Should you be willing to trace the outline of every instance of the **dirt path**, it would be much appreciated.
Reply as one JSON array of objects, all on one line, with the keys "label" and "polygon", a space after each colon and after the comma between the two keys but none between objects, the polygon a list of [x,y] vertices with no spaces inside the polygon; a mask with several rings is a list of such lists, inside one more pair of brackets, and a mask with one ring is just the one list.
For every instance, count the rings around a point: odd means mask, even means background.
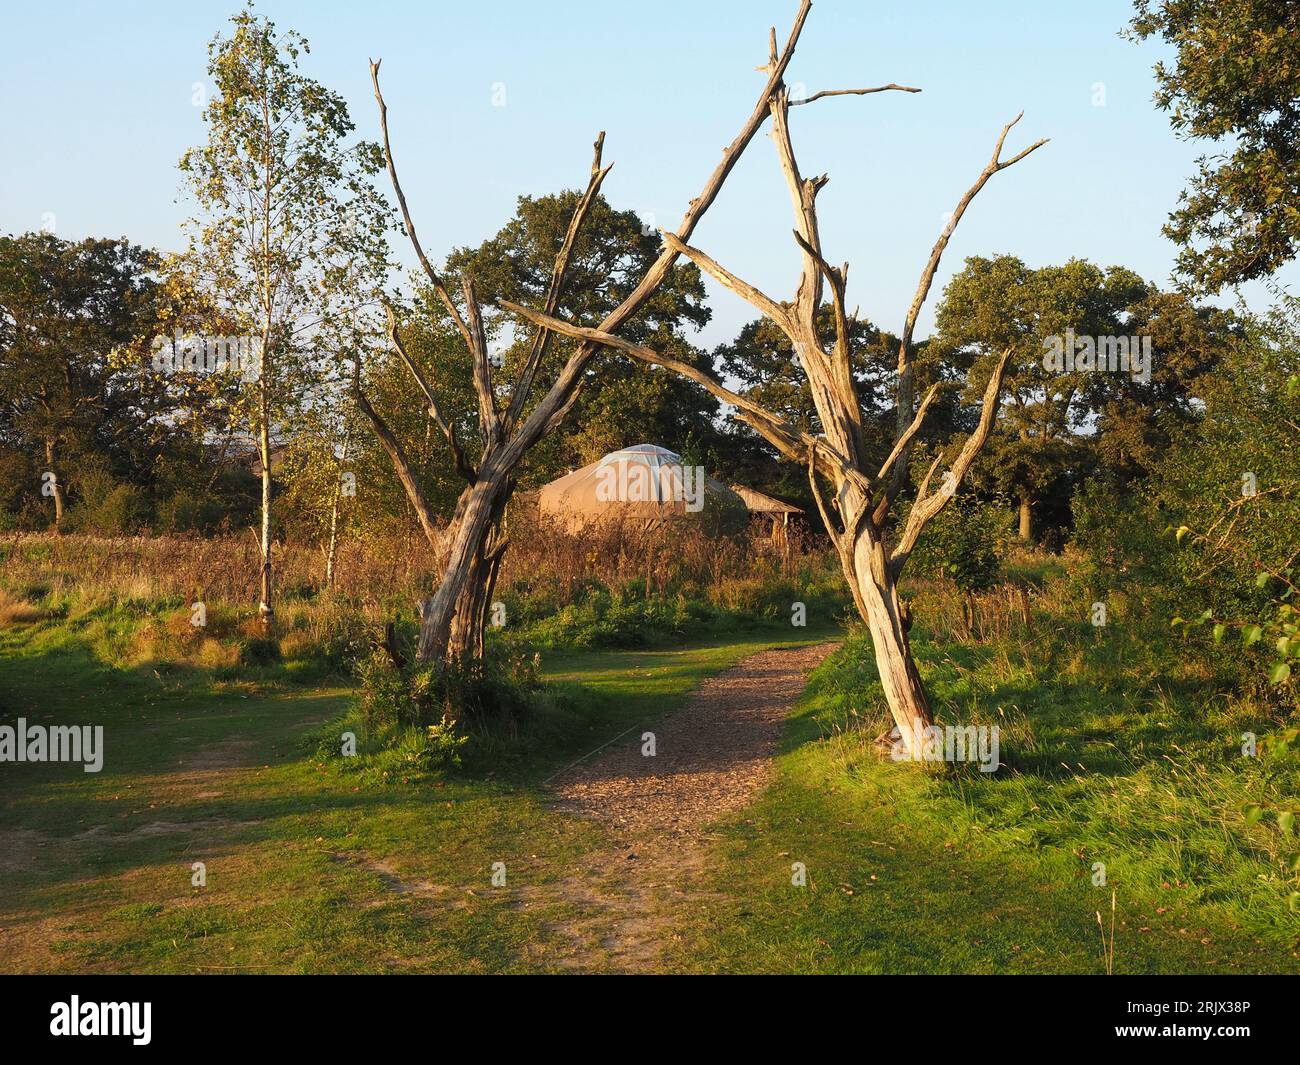
[{"label": "dirt path", "polygon": [[[837,645],[827,644],[762,652],[704,682],[683,709],[660,721],[653,729],[634,729],[627,739],[563,772],[551,782],[559,810],[602,822],[608,827],[612,846],[593,855],[546,892],[580,911],[577,919],[556,929],[571,941],[561,964],[580,971],[654,972],[674,937],[684,909],[704,895],[698,884],[712,842],[708,827],[724,815],[747,805],[769,779],[786,716],[806,684],[808,673]],[[645,731],[653,731],[654,756],[645,755]],[[536,895],[520,901],[526,906],[541,901]]]}]

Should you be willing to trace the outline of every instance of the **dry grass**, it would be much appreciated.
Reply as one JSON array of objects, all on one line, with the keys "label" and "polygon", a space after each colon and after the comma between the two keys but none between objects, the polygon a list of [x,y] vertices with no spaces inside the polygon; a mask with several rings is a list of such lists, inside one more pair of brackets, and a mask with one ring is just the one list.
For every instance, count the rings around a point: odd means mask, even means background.
[{"label": "dry grass", "polygon": [[760,519],[735,535],[713,535],[698,522],[680,521],[648,527],[636,522],[606,522],[573,536],[546,519],[526,511],[512,517],[508,531],[513,544],[502,565],[502,586],[535,585],[542,579],[554,592],[560,606],[572,602],[580,590],[594,581],[610,589],[640,584],[647,596],[671,593],[708,598],[721,607],[726,583],[762,575],[789,578],[810,565],[819,566],[827,560],[828,548],[824,540],[807,535],[806,530],[792,530],[785,546],[776,546],[768,539],[766,522]]},{"label": "dry grass", "polygon": [[[757,576],[788,577],[811,566],[820,571],[826,560],[825,544],[795,533],[784,548],[772,547],[761,524],[734,536],[712,536],[697,524],[681,523],[651,529],[611,523],[575,536],[526,512],[512,517],[507,531],[512,544],[504,559],[498,586],[527,596],[535,589],[557,607],[572,602],[594,583],[617,589],[636,583],[650,595],[686,593],[730,607],[743,605],[744,582]],[[31,600],[55,603],[76,600],[78,609],[109,603],[174,603],[177,613],[168,619],[169,633],[181,642],[190,637],[188,603],[207,602],[209,636],[213,627],[212,604],[256,605],[259,549],[252,535],[207,538],[109,537],[23,533],[0,535],[1,588],[0,617],[7,624],[40,617]],[[419,534],[340,544],[334,595],[376,618],[396,605],[404,610],[435,587],[442,561]],[[314,598],[324,591],[324,552],[314,543],[277,542],[272,553],[282,615],[295,602]]]},{"label": "dry grass", "polygon": [[39,620],[44,616],[44,612],[36,606],[25,599],[17,596],[6,588],[0,585],[0,629],[17,624],[28,624]]}]

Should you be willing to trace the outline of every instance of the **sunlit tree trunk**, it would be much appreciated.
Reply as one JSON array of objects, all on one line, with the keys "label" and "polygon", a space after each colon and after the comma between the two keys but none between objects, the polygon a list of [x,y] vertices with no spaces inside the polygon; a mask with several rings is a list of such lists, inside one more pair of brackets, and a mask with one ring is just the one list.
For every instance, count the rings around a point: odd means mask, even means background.
[{"label": "sunlit tree trunk", "polygon": [[259,431],[259,452],[262,466],[261,481],[261,525],[260,544],[261,554],[259,608],[259,616],[264,626],[269,630],[271,626],[274,612],[272,600],[272,500],[271,449],[269,419],[264,416]]},{"label": "sunlit tree trunk", "polygon": [[[938,483],[931,486],[945,453],[939,453],[918,485],[905,518],[891,519],[890,511],[908,485],[908,452],[941,385],[935,384],[913,410],[912,335],[945,247],[968,205],[992,175],[1014,164],[1045,142],[1039,141],[1004,163],[1000,157],[1007,134],[1018,118],[1004,126],[991,160],[959,202],[925,266],[905,322],[899,349],[897,436],[884,462],[870,460],[864,441],[862,412],[853,376],[850,321],[845,302],[847,267],[832,267],[823,256],[815,200],[827,177],[803,179],[795,158],[789,127],[789,108],[828,96],[867,94],[886,90],[917,91],[893,84],[872,89],[834,90],[793,102],[779,81],[769,95],[774,141],[794,210],[796,239],[804,269],[794,299],[777,302],[674,234],[664,234],[669,244],[728,289],[747,300],[786,334],[816,407],[822,435],[806,433],[692,365],[625,340],[604,329],[587,328],[504,301],[500,305],[537,324],[579,339],[598,341],[641,360],[673,370],[698,383],[737,409],[737,414],[787,458],[806,466],[813,495],[859,612],[870,633],[883,694],[905,750],[920,755],[919,732],[932,722],[929,703],[907,639],[911,613],[898,594],[898,581],[923,529],[952,498],[992,431],[1010,350],[1006,348],[990,367],[977,426],[953,456]],[[830,289],[835,321],[835,343],[828,349],[817,330],[817,316],[825,287]],[[820,490],[823,480],[835,489],[829,502]],[[773,41],[770,64],[777,64]]]},{"label": "sunlit tree trunk", "polygon": [[339,535],[339,522],[343,490],[342,481],[348,453],[350,438],[345,434],[336,467],[331,509],[326,562],[326,587],[332,591],[334,587]]},{"label": "sunlit tree trunk", "polygon": [[55,520],[54,525],[56,533],[61,531],[64,518],[65,508],[64,488],[61,480],[55,468],[55,444],[53,439],[48,438],[44,441],[47,472],[52,475],[51,490],[55,508]]}]

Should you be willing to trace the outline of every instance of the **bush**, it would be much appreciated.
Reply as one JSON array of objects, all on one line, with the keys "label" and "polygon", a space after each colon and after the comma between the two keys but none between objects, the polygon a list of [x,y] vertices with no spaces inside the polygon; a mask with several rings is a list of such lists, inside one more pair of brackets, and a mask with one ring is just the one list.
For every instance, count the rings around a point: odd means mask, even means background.
[{"label": "bush", "polygon": [[986,591],[997,583],[1010,531],[1009,511],[1003,504],[978,502],[972,497],[966,496],[952,501],[929,525],[920,539],[911,560],[912,572],[918,575],[942,576],[952,581],[961,592],[970,593]]},{"label": "bush", "polygon": [[361,717],[367,728],[376,731],[410,727],[425,727],[446,722],[462,722],[470,726],[501,719],[518,720],[528,715],[539,686],[536,656],[511,643],[492,644],[479,669],[468,671],[414,663],[398,670],[383,649],[374,649],[359,665],[361,688],[359,706]]},{"label": "bush", "polygon": [[148,508],[140,490],[130,484],[118,484],[96,499],[86,501],[72,510],[70,516],[73,527],[82,531],[94,532],[104,535],[122,535],[134,533],[147,524]]},{"label": "bush", "polygon": [[261,637],[245,637],[238,644],[238,660],[240,665],[247,666],[267,666],[277,663],[281,660],[281,651],[277,641]]},{"label": "bush", "polygon": [[[441,723],[423,726],[399,726],[370,730],[358,721],[354,710],[325,724],[304,739],[304,746],[315,760],[333,762],[341,772],[359,775],[363,781],[381,784],[412,783],[422,777],[439,776],[462,765],[462,753],[469,742],[468,737]],[[362,733],[362,739],[355,756],[343,757],[340,736],[343,732]]]},{"label": "bush", "polygon": [[459,734],[452,728],[439,723],[420,727],[413,727],[401,731],[395,741],[387,747],[400,768],[416,773],[435,774],[461,765],[460,752],[468,741],[468,737]]},{"label": "bush", "polygon": [[368,728],[375,730],[420,724],[429,712],[429,708],[422,703],[422,697],[427,696],[429,688],[429,673],[417,674],[396,669],[383,650],[377,648],[359,664],[358,673],[361,682],[359,706],[362,719]]}]

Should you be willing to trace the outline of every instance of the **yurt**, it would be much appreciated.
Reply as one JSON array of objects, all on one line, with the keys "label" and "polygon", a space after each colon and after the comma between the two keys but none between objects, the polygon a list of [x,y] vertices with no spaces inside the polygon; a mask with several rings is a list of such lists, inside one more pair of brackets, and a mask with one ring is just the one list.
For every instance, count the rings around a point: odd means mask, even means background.
[{"label": "yurt", "polygon": [[540,514],[562,524],[570,533],[604,521],[616,520],[652,524],[674,520],[702,519],[717,527],[743,524],[748,512],[741,498],[728,486],[706,475],[701,467],[682,464],[681,455],[656,445],[642,444],[609,453],[596,462],[568,474],[544,486],[537,495]]}]

